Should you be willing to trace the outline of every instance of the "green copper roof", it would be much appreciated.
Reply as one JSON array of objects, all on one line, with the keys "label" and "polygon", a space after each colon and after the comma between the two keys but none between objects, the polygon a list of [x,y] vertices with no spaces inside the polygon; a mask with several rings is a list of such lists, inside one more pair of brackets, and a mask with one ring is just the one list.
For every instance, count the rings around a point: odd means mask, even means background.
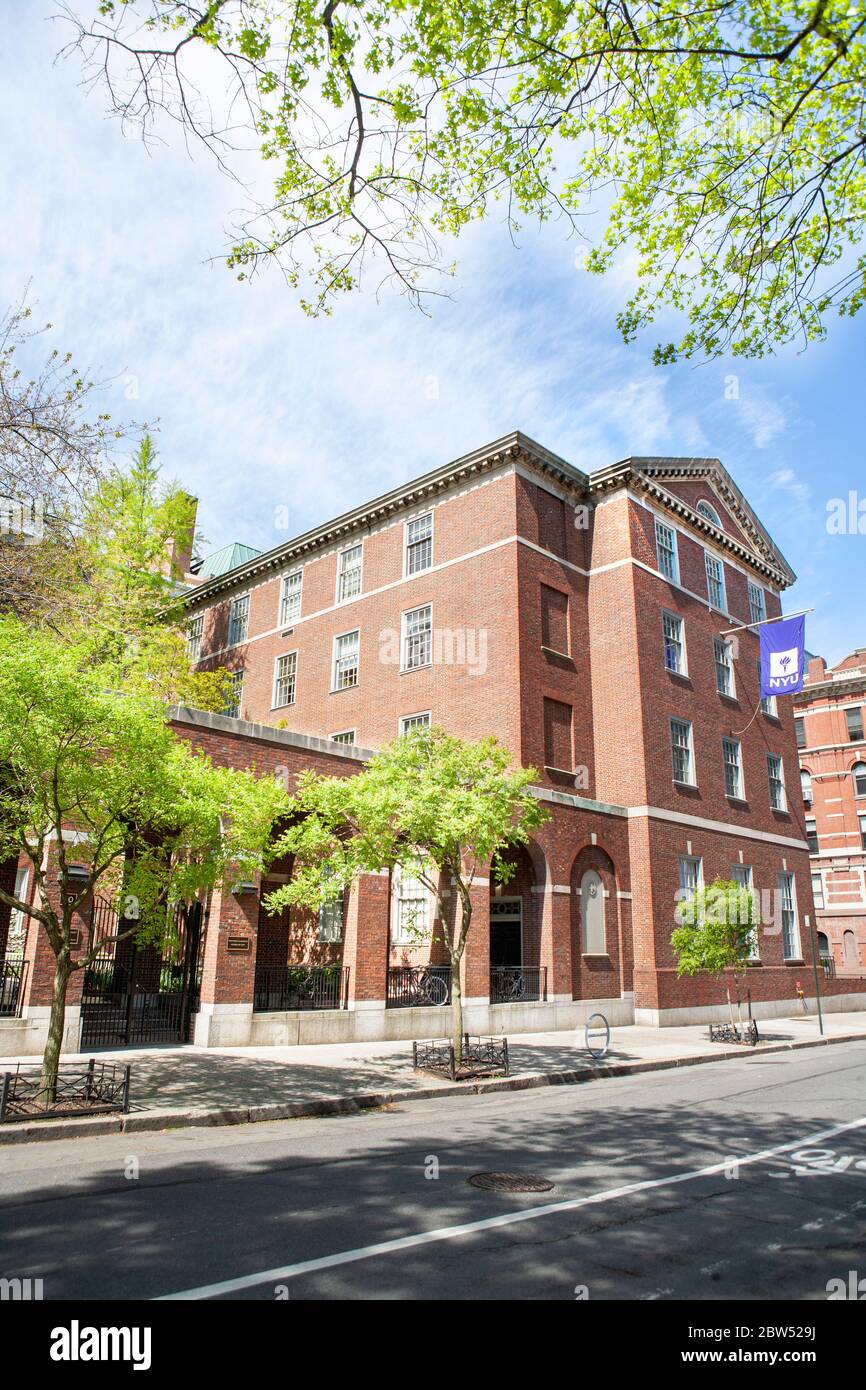
[{"label": "green copper roof", "polygon": [[235,541],[209,556],[204,558],[198,572],[201,577],[213,577],[223,575],[238,567],[261,554],[260,550]]}]

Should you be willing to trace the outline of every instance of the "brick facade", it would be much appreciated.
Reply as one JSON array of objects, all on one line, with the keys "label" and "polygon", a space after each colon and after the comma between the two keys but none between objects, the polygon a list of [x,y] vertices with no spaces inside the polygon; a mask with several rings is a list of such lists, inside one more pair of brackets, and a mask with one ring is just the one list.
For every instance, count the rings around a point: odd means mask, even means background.
[{"label": "brick facade", "polygon": [[866,717],[866,650],[858,649],[832,669],[819,657],[810,660],[804,691],[796,698],[794,711],[798,721],[799,760],[803,776],[802,799],[812,845],[811,869],[821,952],[832,959],[832,968],[839,979],[866,974],[866,741],[863,734]]},{"label": "brick facade", "polygon": [[[677,980],[670,941],[678,888],[691,871],[705,882],[747,872],[763,906],[763,921],[747,984],[757,1013],[782,1013],[794,1006],[798,985],[812,993],[812,884],[791,701],[760,709],[754,605],[774,617],[794,574],[721,464],[715,459],[628,459],[587,476],[521,435],[512,435],[189,591],[190,620],[201,618],[200,665],[243,672],[237,717],[178,711],[175,729],[219,762],[294,779],[304,767],[350,776],[414,714],[470,740],[493,732],[521,764],[537,768],[537,792],[552,814],[521,855],[510,883],[498,886],[480,866],[472,890],[474,921],[464,960],[462,987],[469,1008],[486,1008],[497,962],[541,972],[547,997],[521,1013],[521,1026],[567,1026],[601,1000],[613,1021],[681,1022],[719,1012],[725,993],[717,980]],[[258,892],[214,894],[206,933],[198,1042],[280,1041],[325,1035],[252,1011],[257,960],[340,965],[348,974],[348,1012],[370,1020],[368,1036],[402,1036],[386,1002],[389,966],[440,963],[444,958],[431,906],[427,946],[401,939],[394,884],[374,874],[346,894],[338,939],[309,914],[291,912],[280,924],[262,915]],[[357,631],[357,676],[342,689],[334,678],[335,639]],[[282,579],[300,571],[300,608],[281,620]],[[822,980],[823,991],[840,1005],[863,985],[843,977]],[[231,602],[247,598],[247,630],[230,646]],[[768,758],[782,760],[784,790],[777,808],[771,805]],[[361,545],[361,563],[340,595],[341,556]],[[407,641],[406,615],[429,609],[429,628]],[[275,701],[275,663],[292,652],[291,677]],[[736,750],[736,786],[726,777],[723,742]],[[228,951],[228,937],[249,936],[250,952]],[[725,636],[730,667],[720,672],[716,642]],[[687,766],[674,762],[673,742],[686,738]],[[354,745],[344,748],[330,737],[348,732]]]}]

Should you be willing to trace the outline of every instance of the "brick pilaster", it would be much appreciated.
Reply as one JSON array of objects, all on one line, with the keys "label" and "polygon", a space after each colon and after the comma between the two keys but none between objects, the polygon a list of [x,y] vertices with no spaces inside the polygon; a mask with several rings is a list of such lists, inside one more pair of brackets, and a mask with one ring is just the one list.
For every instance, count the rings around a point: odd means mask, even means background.
[{"label": "brick pilaster", "polygon": [[349,1007],[365,1006],[373,1003],[383,1004],[387,995],[387,975],[390,940],[390,877],[386,874],[364,874],[355,879],[350,888],[344,926],[344,966],[349,968]]}]

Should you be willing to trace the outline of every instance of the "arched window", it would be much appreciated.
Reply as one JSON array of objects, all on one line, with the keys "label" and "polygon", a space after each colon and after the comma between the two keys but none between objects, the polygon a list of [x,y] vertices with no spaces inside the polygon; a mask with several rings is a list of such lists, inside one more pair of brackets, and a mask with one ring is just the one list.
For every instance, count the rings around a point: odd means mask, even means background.
[{"label": "arched window", "polygon": [[847,929],[844,933],[843,940],[843,947],[844,957],[846,965],[856,965],[858,962],[857,949],[854,930]]},{"label": "arched window", "polygon": [[600,875],[593,869],[589,869],[582,876],[580,889],[582,944],[583,953],[589,955],[601,955],[606,954],[605,912],[603,886]]},{"label": "arched window", "polygon": [[720,516],[714,507],[708,501],[702,500],[697,503],[696,509],[697,513],[713,524],[721,529],[722,525]]},{"label": "arched window", "polygon": [[811,775],[808,769],[802,767],[800,774],[802,798],[806,806],[811,805],[813,799],[812,792],[812,788]]},{"label": "arched window", "polygon": [[852,775],[854,780],[855,792],[855,796],[866,796],[866,763],[862,762],[857,762],[852,769]]},{"label": "arched window", "polygon": [[831,955],[830,947],[828,938],[824,932],[818,931],[817,936],[819,954],[822,959],[828,959]]}]

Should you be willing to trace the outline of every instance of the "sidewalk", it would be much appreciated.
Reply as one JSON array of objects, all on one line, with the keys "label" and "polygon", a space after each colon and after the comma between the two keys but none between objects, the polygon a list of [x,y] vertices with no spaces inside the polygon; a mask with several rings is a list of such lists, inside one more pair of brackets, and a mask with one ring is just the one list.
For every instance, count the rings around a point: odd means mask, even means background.
[{"label": "sidewalk", "polygon": [[[761,1040],[756,1049],[709,1043],[707,1025],[657,1029],[627,1025],[612,1030],[611,1048],[603,1061],[594,1061],[585,1050],[583,1031],[509,1036],[510,1077],[453,1084],[412,1070],[412,1044],[404,1041],[294,1047],[255,1047],[203,1050],[188,1046],[129,1049],[64,1056],[63,1062],[83,1061],[89,1056],[132,1066],[132,1108],[127,1116],[5,1124],[0,1129],[0,1144],[99,1134],[240,1123],[342,1113],[461,1091],[471,1094],[585,1081],[841,1041],[866,1041],[866,1012],[832,1014],[824,1018],[824,1038],[820,1037],[814,1015],[760,1022]],[[40,1058],[0,1059],[0,1073]]]}]

